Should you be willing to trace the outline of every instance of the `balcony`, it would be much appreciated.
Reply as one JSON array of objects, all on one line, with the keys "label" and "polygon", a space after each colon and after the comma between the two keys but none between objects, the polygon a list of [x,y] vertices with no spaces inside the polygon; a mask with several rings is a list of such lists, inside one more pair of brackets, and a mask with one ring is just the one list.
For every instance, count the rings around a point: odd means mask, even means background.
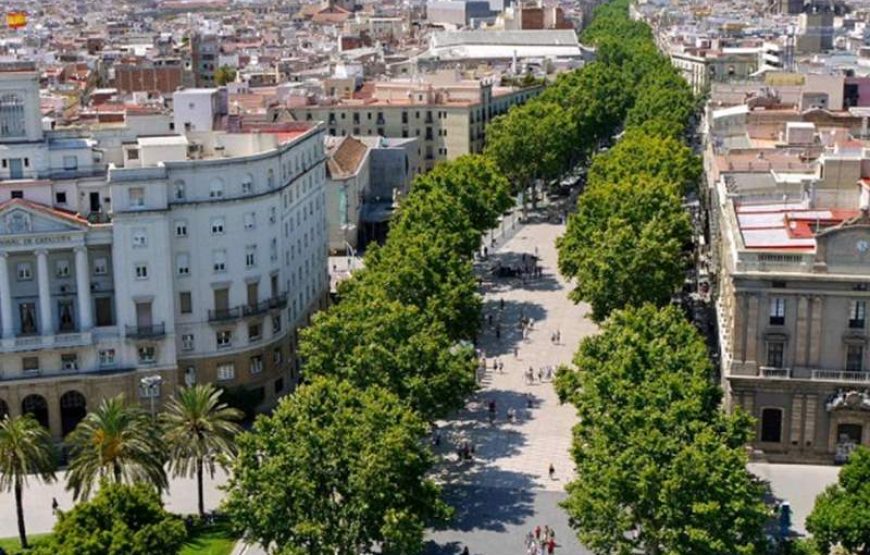
[{"label": "balcony", "polygon": [[818,369],[811,370],[811,379],[814,381],[829,381],[845,383],[852,383],[865,384],[870,383],[870,372],[863,372],[845,371]]},{"label": "balcony", "polygon": [[761,377],[775,379],[789,379],[793,376],[790,368],[773,367],[767,367],[763,366],[759,368],[759,374]]},{"label": "balcony", "polygon": [[244,317],[260,315],[271,310],[282,309],[286,307],[288,303],[288,298],[286,293],[284,293],[259,302],[255,304],[244,305],[240,307]]},{"label": "balcony", "polygon": [[160,324],[155,324],[140,326],[131,326],[129,325],[125,326],[125,333],[128,338],[137,339],[148,339],[157,338],[165,336],[165,323],[158,323]]},{"label": "balcony", "polygon": [[241,311],[238,307],[232,308],[208,310],[208,318],[209,322],[218,322],[237,319],[241,316]]}]

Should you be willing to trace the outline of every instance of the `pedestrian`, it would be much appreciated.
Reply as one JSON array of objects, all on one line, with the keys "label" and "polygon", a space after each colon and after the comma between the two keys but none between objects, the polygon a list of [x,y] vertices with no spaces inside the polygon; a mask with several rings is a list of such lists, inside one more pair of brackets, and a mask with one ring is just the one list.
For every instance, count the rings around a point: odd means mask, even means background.
[{"label": "pedestrian", "polygon": [[540,539],[541,533],[541,527],[538,525],[534,528],[535,540]]},{"label": "pedestrian", "polygon": [[547,366],[546,376],[548,381],[551,380],[552,380],[553,372],[552,366]]},{"label": "pedestrian", "polygon": [[544,530],[544,537],[543,535],[544,540],[548,540],[550,536],[550,529],[549,525],[545,525]]},{"label": "pedestrian", "polygon": [[518,358],[518,347],[514,347],[513,351],[515,358]]},{"label": "pedestrian", "polygon": [[555,540],[551,537],[547,543],[547,553],[551,555],[553,554],[556,546],[556,544]]},{"label": "pedestrian", "polygon": [[56,498],[54,496],[52,499],[52,512],[55,513],[57,512],[59,508],[59,504]]},{"label": "pedestrian", "polygon": [[532,546],[531,545],[533,544],[534,540],[534,535],[532,531],[531,530],[527,533],[526,537],[525,542],[527,548]]},{"label": "pedestrian", "polygon": [[470,554],[469,550],[467,546],[465,546],[462,552],[462,555],[470,555]]},{"label": "pedestrian", "polygon": [[532,331],[534,324],[534,319],[529,319],[528,327],[530,331],[531,329]]},{"label": "pedestrian", "polygon": [[539,368],[538,373],[538,378],[539,382],[543,383],[543,370]]},{"label": "pedestrian", "polygon": [[533,367],[530,366],[528,372],[529,379],[530,383],[534,383],[534,371]]},{"label": "pedestrian", "polygon": [[549,468],[549,476],[551,480],[553,480],[555,475],[555,469],[552,463],[550,463]]},{"label": "pedestrian", "polygon": [[484,258],[487,258],[488,254],[488,248],[484,244],[483,251]]},{"label": "pedestrian", "polygon": [[497,323],[495,331],[495,335],[496,339],[500,341],[501,333],[501,325]]},{"label": "pedestrian", "polygon": [[502,373],[503,373],[504,366],[503,362],[499,359],[498,363],[499,367],[499,372]]},{"label": "pedestrian", "polygon": [[503,310],[505,306],[505,303],[503,297],[499,302],[499,306],[500,310]]},{"label": "pedestrian", "polygon": [[493,322],[493,318],[492,314],[488,314],[487,317],[487,322],[489,326],[492,326]]},{"label": "pedestrian", "polygon": [[533,408],[533,400],[530,394],[527,393],[526,396],[527,404],[527,408],[529,409]]}]

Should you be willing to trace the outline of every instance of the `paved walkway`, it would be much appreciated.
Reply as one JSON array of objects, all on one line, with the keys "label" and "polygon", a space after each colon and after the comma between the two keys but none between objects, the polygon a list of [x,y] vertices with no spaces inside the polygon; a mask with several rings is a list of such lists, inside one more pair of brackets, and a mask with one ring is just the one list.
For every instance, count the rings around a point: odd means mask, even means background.
[{"label": "paved walkway", "polygon": [[[520,266],[523,262],[522,255],[539,254],[544,276],[523,283],[517,278],[485,278],[484,286],[486,323],[480,345],[489,362],[486,372],[481,375],[481,390],[453,420],[442,423],[442,461],[438,469],[438,479],[444,483],[445,497],[457,510],[456,518],[446,529],[431,532],[426,554],[458,554],[467,544],[472,554],[525,554],[524,535],[538,525],[549,525],[556,530],[557,553],[587,553],[578,544],[558,503],[564,498],[564,484],[573,478],[573,465],[570,458],[571,429],[576,421],[574,407],[560,405],[550,381],[538,379],[538,370],[569,362],[581,338],[596,332],[596,327],[585,317],[588,307],[575,305],[567,299],[568,286],[557,273],[555,239],[564,232],[564,226],[547,223],[533,223],[522,227],[482,265],[486,267],[499,262],[504,266]],[[465,440],[474,445],[474,462],[460,462],[455,451]],[[534,320],[533,328],[525,338],[518,324],[521,316]],[[489,423],[488,407],[491,400],[497,404],[494,424]],[[504,365],[503,373],[492,369],[493,358],[498,358]],[[517,411],[517,422],[507,421],[508,408]],[[535,381],[529,384],[524,373],[533,368]],[[551,334],[561,332],[559,345],[551,342]],[[552,480],[547,473],[551,463],[556,471]],[[500,339],[495,338],[495,327],[500,327]]]}]

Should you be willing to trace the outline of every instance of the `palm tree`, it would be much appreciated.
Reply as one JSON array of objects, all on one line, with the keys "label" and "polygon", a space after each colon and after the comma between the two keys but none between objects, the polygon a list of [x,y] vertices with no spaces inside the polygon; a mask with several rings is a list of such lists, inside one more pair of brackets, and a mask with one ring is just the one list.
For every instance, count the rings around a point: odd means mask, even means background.
[{"label": "palm tree", "polygon": [[141,408],[127,405],[122,394],[102,401],[96,411],[89,413],[66,438],[70,451],[71,462],[67,476],[67,488],[72,489],[75,499],[88,497],[95,483],[105,479],[118,483],[151,482],[159,491],[168,487],[159,429],[148,415]]},{"label": "palm tree", "polygon": [[55,481],[56,456],[50,433],[31,416],[27,415],[11,418],[7,414],[0,422],[0,491],[14,491],[19,536],[22,549],[28,549],[24,518],[22,497],[29,475],[34,474],[36,478],[47,483]]},{"label": "palm tree", "polygon": [[203,473],[206,468],[213,479],[216,462],[225,468],[225,455],[235,455],[234,436],[242,431],[236,422],[242,418],[243,412],[220,402],[221,391],[210,384],[182,388],[176,397],[169,401],[164,412],[161,416],[164,432],[164,439],[169,451],[170,466],[174,476],[195,476],[197,480],[199,514],[204,515],[203,482]]}]

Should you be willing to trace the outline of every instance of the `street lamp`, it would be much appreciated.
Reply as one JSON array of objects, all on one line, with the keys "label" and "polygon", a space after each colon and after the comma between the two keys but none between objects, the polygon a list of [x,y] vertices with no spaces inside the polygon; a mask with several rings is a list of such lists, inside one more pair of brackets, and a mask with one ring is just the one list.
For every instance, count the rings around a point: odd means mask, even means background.
[{"label": "street lamp", "polygon": [[164,379],[159,374],[140,378],[140,385],[148,394],[150,401],[150,412],[153,420],[155,416],[155,411],[154,400]]}]

